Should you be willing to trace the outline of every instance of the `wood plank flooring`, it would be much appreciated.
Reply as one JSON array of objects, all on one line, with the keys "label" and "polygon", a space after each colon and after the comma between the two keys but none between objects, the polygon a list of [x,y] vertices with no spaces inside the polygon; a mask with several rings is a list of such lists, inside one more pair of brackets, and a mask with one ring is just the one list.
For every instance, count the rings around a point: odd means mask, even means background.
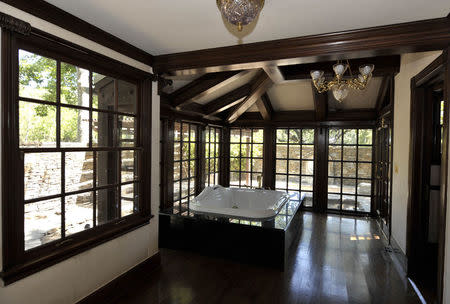
[{"label": "wood plank flooring", "polygon": [[314,303],[421,303],[405,277],[401,276],[394,264],[384,250],[385,244],[375,221],[371,219],[346,217],[337,215],[322,215],[310,213],[303,213],[303,227],[297,243],[292,248],[292,254],[285,272],[262,267],[241,264],[222,259],[207,257],[189,252],[161,249],[162,266],[159,270],[150,274],[140,273],[128,280],[127,284],[118,289],[113,303],[178,303],[183,304],[212,303],[290,303],[295,304]]}]

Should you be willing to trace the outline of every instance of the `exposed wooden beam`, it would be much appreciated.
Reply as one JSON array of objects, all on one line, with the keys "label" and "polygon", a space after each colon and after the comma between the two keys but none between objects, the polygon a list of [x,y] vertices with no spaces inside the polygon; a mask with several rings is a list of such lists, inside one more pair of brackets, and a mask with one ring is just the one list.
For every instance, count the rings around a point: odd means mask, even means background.
[{"label": "exposed wooden beam", "polygon": [[440,18],[353,30],[300,37],[203,50],[157,56],[153,67],[156,73],[185,74],[256,68],[262,68],[269,65],[288,65],[345,59],[392,55],[397,55],[407,52],[442,50],[450,44],[450,18]]},{"label": "exposed wooden beam", "polygon": [[204,111],[205,115],[214,115],[218,113],[222,112],[228,109],[241,102],[243,98],[247,97],[251,92],[251,84],[246,84],[242,86],[204,105]]},{"label": "exposed wooden beam", "polygon": [[375,107],[377,112],[380,113],[381,109],[382,111],[383,104],[385,100],[388,90],[391,84],[391,82],[392,76],[384,76],[383,79],[379,89],[376,105]]},{"label": "exposed wooden beam", "polygon": [[315,119],[319,121],[325,120],[327,116],[328,108],[328,94],[327,92],[321,93],[319,93],[312,83],[311,81],[311,87],[312,87],[314,103]]},{"label": "exposed wooden beam", "polygon": [[271,102],[269,96],[265,92],[256,102],[256,104],[260,113],[264,120],[271,120],[272,114],[273,114],[273,110]]},{"label": "exposed wooden beam", "polygon": [[178,108],[191,102],[194,102],[204,96],[210,94],[239,79],[251,72],[247,70],[242,72],[234,71],[206,74],[200,77],[188,84],[184,86],[172,93],[168,95],[168,97],[172,105],[173,106]]},{"label": "exposed wooden beam", "polygon": [[[400,55],[395,55],[391,56],[383,56],[368,58],[353,59],[349,60],[353,75],[359,75],[359,66],[365,64],[374,64],[375,68],[373,74],[374,77],[382,76],[382,77],[398,73],[400,69]],[[324,71],[324,76],[329,77],[333,77],[334,75],[332,67],[337,61],[329,61],[325,62],[320,62],[314,63],[293,65],[280,67],[281,70],[286,80],[311,79],[310,72],[312,70],[320,70]]]},{"label": "exposed wooden beam", "polygon": [[266,73],[271,79],[274,83],[278,84],[284,82],[285,80],[284,76],[280,70],[281,69],[277,66],[275,65],[272,65],[268,66],[264,66],[263,68]]},{"label": "exposed wooden beam", "polygon": [[250,95],[245,98],[243,102],[239,104],[239,105],[226,119],[228,123],[232,123],[236,120],[254,104],[266,91],[273,83],[272,81],[264,71],[260,71],[262,72],[256,77],[251,86],[251,91]]}]

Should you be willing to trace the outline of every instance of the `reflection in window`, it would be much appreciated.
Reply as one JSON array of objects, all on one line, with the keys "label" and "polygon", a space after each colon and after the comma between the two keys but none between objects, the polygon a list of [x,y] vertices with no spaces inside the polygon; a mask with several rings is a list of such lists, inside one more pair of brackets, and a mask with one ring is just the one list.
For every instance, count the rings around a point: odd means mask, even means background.
[{"label": "reflection in window", "polygon": [[372,188],[372,143],[373,129],[343,129],[333,128],[328,130],[328,209],[350,212],[371,212]]},{"label": "reflection in window", "polygon": [[205,142],[205,186],[211,186],[219,184],[220,160],[220,152],[221,136],[222,132],[221,128],[208,126],[206,129]]},{"label": "reflection in window", "polygon": [[137,85],[96,73],[92,71],[25,51],[19,49],[19,96],[18,100],[19,145],[24,161],[24,244],[26,250],[69,236],[137,212],[139,180],[137,175],[138,149],[135,136],[137,120]]},{"label": "reflection in window", "polygon": [[264,130],[255,128],[249,129],[232,128],[230,131],[230,187],[257,188],[261,188],[263,184],[263,150]]},{"label": "reflection in window", "polygon": [[196,191],[196,187],[197,165],[198,161],[197,156],[197,143],[198,129],[197,125],[185,122],[174,122],[174,165],[173,188],[173,196],[174,208],[178,207],[181,212],[181,208],[187,208],[190,201],[195,197]]},{"label": "reflection in window", "polygon": [[283,190],[289,193],[292,200],[299,200],[301,194],[305,194],[305,198],[303,202],[305,207],[312,207],[313,203],[314,177],[314,139],[315,133],[314,129],[283,129],[276,129],[276,143],[275,186],[277,190]]}]

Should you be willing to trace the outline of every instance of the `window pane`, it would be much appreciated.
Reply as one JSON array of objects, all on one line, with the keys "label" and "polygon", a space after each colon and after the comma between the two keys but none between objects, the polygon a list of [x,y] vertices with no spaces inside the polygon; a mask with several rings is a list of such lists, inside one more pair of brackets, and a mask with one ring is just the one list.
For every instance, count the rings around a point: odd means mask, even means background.
[{"label": "window pane", "polygon": [[329,146],[329,152],[328,150],[329,155],[328,159],[331,160],[341,160],[342,158],[342,154],[341,156],[342,151],[342,147],[340,146]]},{"label": "window pane", "polygon": [[366,161],[371,162],[372,160],[372,147],[360,146],[358,148],[358,160],[361,161]]},{"label": "window pane", "polygon": [[311,192],[303,192],[300,194],[305,194],[305,197],[303,201],[303,205],[306,207],[312,207],[313,205],[313,193]]},{"label": "window pane", "polygon": [[138,210],[138,188],[137,184],[127,184],[129,185],[125,185],[121,186],[121,217],[123,217],[137,212]]},{"label": "window pane", "polygon": [[19,96],[49,101],[56,102],[56,61],[52,59],[45,57],[23,50],[19,50]]},{"label": "window pane", "polygon": [[357,210],[361,212],[370,212],[371,206],[370,208],[371,198],[369,197],[364,197],[358,196],[357,199]]},{"label": "window pane", "polygon": [[314,159],[314,146],[312,145],[303,145],[302,148],[302,159]]},{"label": "window pane", "polygon": [[356,180],[352,179],[344,179],[342,180],[343,186],[342,192],[344,193],[351,194],[355,194],[356,192]]},{"label": "window pane", "polygon": [[118,122],[119,136],[120,146],[123,147],[131,147],[135,146],[135,136],[134,136],[136,128],[135,121],[134,117],[128,116],[119,115],[118,117],[119,121]]},{"label": "window pane", "polygon": [[286,129],[278,129],[276,132],[276,142],[279,143],[287,143],[288,141],[288,130]]},{"label": "window pane", "polygon": [[97,154],[96,164],[97,168],[97,186],[102,186],[116,184],[118,181],[117,177],[118,169],[118,153],[115,151],[98,151]]},{"label": "window pane", "polygon": [[328,192],[335,193],[340,193],[341,191],[341,180],[338,178],[328,178]]},{"label": "window pane", "polygon": [[61,201],[60,197],[55,199],[48,200],[27,204],[24,207],[24,239],[25,251],[35,247],[57,240],[61,238]]},{"label": "window pane", "polygon": [[134,150],[130,150],[126,151],[121,151],[121,181],[122,183],[132,181],[136,179],[137,179],[137,152],[136,154]]},{"label": "window pane", "polygon": [[276,186],[275,184],[276,189],[287,189],[287,176],[285,175],[278,175],[277,173],[276,178]]},{"label": "window pane", "polygon": [[117,192],[116,188],[107,188],[109,189],[104,189],[96,191],[97,213],[97,225],[101,225],[118,218],[118,203]]},{"label": "window pane", "polygon": [[233,143],[239,143],[240,141],[240,129],[231,129],[230,132],[230,142]]},{"label": "window pane", "polygon": [[356,177],[356,163],[352,162],[347,162],[343,163],[343,177]]},{"label": "window pane", "polygon": [[357,189],[358,194],[363,195],[371,195],[371,180],[358,180],[358,184]]},{"label": "window pane", "polygon": [[262,174],[263,170],[263,160],[261,159],[253,159],[252,162],[252,171],[255,172],[261,172]]},{"label": "window pane", "polygon": [[264,134],[263,129],[254,129],[253,132],[253,143],[263,143],[264,136],[262,135]]},{"label": "window pane", "polygon": [[285,160],[276,160],[276,172],[279,173],[287,173],[287,161]]},{"label": "window pane", "polygon": [[291,190],[299,190],[300,188],[300,177],[295,175],[289,175],[288,178],[288,189]]},{"label": "window pane", "polygon": [[252,156],[255,157],[263,157],[263,145],[261,144],[253,144],[252,148],[253,148],[252,152]]},{"label": "window pane", "polygon": [[61,65],[61,103],[65,104],[76,105],[85,107],[89,107],[90,100],[89,99],[89,71],[85,69],[80,68],[73,65],[62,62]]},{"label": "window pane", "polygon": [[372,172],[372,165],[369,163],[359,163],[358,166],[358,177],[361,178],[371,178]]},{"label": "window pane", "polygon": [[61,193],[61,153],[24,153],[24,194],[25,200],[59,194]]},{"label": "window pane", "polygon": [[21,148],[46,147],[56,147],[56,107],[54,106],[19,101],[19,144]]},{"label": "window pane", "polygon": [[276,150],[276,157],[279,158],[287,158],[287,145],[277,145]]},{"label": "window pane", "polygon": [[289,158],[292,159],[300,159],[301,157],[301,146],[299,145],[289,145]]},{"label": "window pane", "polygon": [[356,159],[356,146],[344,146],[343,149],[343,160],[348,161],[355,161]]},{"label": "window pane", "polygon": [[355,145],[357,144],[357,130],[355,129],[347,129],[345,130],[344,131],[344,144]]},{"label": "window pane", "polygon": [[249,158],[241,158],[241,165],[240,169],[241,171],[245,171],[250,172],[251,170],[251,159]]},{"label": "window pane", "polygon": [[314,142],[314,133],[315,133],[314,129],[305,129],[303,130],[302,131],[302,143],[307,144],[313,144]]},{"label": "window pane", "polygon": [[174,201],[176,201],[180,200],[180,188],[181,182],[177,181],[179,182],[174,182],[173,187],[174,192],[174,196],[173,197]]},{"label": "window pane", "polygon": [[262,174],[260,173],[253,173],[252,176],[252,187],[261,188],[262,186]]},{"label": "window pane", "polygon": [[338,129],[329,129],[329,143],[332,144],[341,144],[342,142],[342,130]]},{"label": "window pane", "polygon": [[239,171],[240,169],[240,162],[239,158],[230,158],[230,170],[233,171]]},{"label": "window pane", "polygon": [[180,179],[180,162],[174,162],[174,176],[173,178],[175,181]]},{"label": "window pane", "polygon": [[189,124],[185,123],[182,123],[182,140],[186,142],[190,141],[189,140]]},{"label": "window pane", "polygon": [[341,176],[341,163],[339,162],[330,162],[332,161],[328,162],[328,176],[334,176],[338,177]]},{"label": "window pane", "polygon": [[328,209],[339,210],[340,208],[340,198],[341,196],[337,194],[330,194],[329,192],[328,197],[328,201],[327,205]]},{"label": "window pane", "polygon": [[302,174],[307,175],[313,175],[314,173],[314,161],[302,161],[301,167],[302,173]]},{"label": "window pane", "polygon": [[291,129],[289,132],[289,143],[292,144],[300,144],[301,136],[301,130],[299,129]]},{"label": "window pane", "polygon": [[137,93],[137,89],[136,85],[127,82],[122,80],[118,80],[118,110],[119,112],[130,113],[136,113]]},{"label": "window pane", "polygon": [[343,195],[342,198],[342,209],[348,211],[354,211],[355,209],[355,204],[356,198],[355,196]]},{"label": "window pane", "polygon": [[112,147],[114,144],[114,121],[115,115],[113,114],[93,111],[92,116],[93,116],[92,121],[92,145],[100,147]]},{"label": "window pane", "polygon": [[79,232],[93,227],[93,192],[87,192],[83,193],[74,195],[66,196],[65,201],[65,230],[66,236]]},{"label": "window pane", "polygon": [[301,190],[304,191],[312,191],[313,189],[313,183],[314,177],[302,176],[301,181]]},{"label": "window pane", "polygon": [[92,75],[92,84],[93,94],[92,98],[93,108],[98,109],[110,110],[114,110],[114,102],[115,96],[114,98],[115,88],[114,79],[110,77],[99,74],[94,72]]},{"label": "window pane", "polygon": [[[289,167],[288,169],[290,174],[300,174],[300,161],[294,160],[290,160],[289,163]],[[278,165],[276,169],[278,173]]]},{"label": "window pane", "polygon": [[239,184],[239,173],[237,172],[230,172],[230,185],[234,186],[238,186]]},{"label": "window pane", "polygon": [[238,144],[230,144],[230,156],[233,157],[238,157],[240,154],[240,145]]},{"label": "window pane", "polygon": [[192,124],[190,126],[190,141],[195,141],[196,139],[197,126]]},{"label": "window pane", "polygon": [[373,131],[370,129],[361,129],[359,130],[358,139],[358,143],[362,145],[372,145],[372,137]]},{"label": "window pane", "polygon": [[85,147],[89,146],[89,110],[82,110],[64,107],[61,107],[61,147]]},{"label": "window pane", "polygon": [[81,190],[88,189],[93,187],[93,152],[65,152],[65,191],[69,192]]},{"label": "window pane", "polygon": [[251,174],[249,173],[241,173],[241,186],[250,187],[251,185]]},{"label": "window pane", "polygon": [[180,141],[181,139],[180,135],[181,133],[181,126],[179,122],[175,122],[174,125],[174,141]]}]

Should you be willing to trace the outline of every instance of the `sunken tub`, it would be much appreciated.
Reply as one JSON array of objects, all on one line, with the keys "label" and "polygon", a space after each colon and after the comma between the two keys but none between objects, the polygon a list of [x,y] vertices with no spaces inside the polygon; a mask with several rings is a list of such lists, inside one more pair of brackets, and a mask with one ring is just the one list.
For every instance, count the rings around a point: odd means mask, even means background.
[{"label": "sunken tub", "polygon": [[289,198],[286,192],[254,189],[228,188],[220,186],[214,186],[212,187],[206,187],[189,205],[189,210],[195,213],[212,215],[217,216],[224,216],[239,219],[244,219],[252,221],[262,221],[273,218],[282,210]]},{"label": "sunken tub", "polygon": [[284,192],[265,190],[226,188],[220,186],[208,187],[189,203],[178,203],[171,207],[160,211],[159,216],[159,247],[164,248],[193,251],[206,255],[227,258],[240,262],[273,267],[283,270],[295,250],[298,238],[302,225],[302,213],[300,209],[304,195],[288,197]]}]

